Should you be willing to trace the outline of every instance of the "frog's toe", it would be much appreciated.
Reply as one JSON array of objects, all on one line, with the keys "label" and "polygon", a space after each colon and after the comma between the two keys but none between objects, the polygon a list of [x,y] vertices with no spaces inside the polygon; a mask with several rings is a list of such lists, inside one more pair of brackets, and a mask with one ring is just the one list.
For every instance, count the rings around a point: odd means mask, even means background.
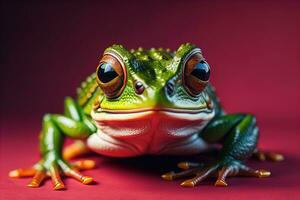
[{"label": "frog's toe", "polygon": [[68,161],[79,156],[81,156],[88,153],[89,151],[88,147],[86,145],[83,141],[79,140],[76,141],[65,148],[63,150],[63,158]]},{"label": "frog's toe", "polygon": [[80,173],[79,170],[88,170],[93,168],[96,166],[95,161],[87,160],[77,161],[71,164],[70,164],[65,161],[61,159],[57,159],[46,165],[44,161],[42,161],[37,164],[32,168],[26,169],[16,169],[9,172],[9,177],[15,178],[32,177],[31,181],[27,184],[28,187],[35,188],[40,187],[44,180],[50,177],[52,181],[54,190],[61,190],[65,189],[65,185],[62,180],[60,176],[66,176],[77,180],[83,184],[87,185],[93,183],[94,181],[92,177],[86,176]]},{"label": "frog's toe", "polygon": [[56,190],[60,190],[65,189],[65,186],[62,180],[61,181],[61,177],[60,175],[58,166],[55,164],[51,164],[49,168],[49,172],[52,180],[53,185],[53,189]]},{"label": "frog's toe", "polygon": [[193,187],[201,183],[201,181],[202,181],[209,177],[214,176],[217,168],[216,164],[211,166],[205,167],[199,170],[196,174],[196,176],[191,179],[186,180],[181,183],[180,185],[184,187]]},{"label": "frog's toe", "polygon": [[191,176],[197,173],[198,169],[196,168],[192,169],[189,169],[184,171],[178,172],[176,172],[172,171],[162,175],[161,177],[165,180],[170,180],[168,181],[178,179],[186,177]]},{"label": "frog's toe", "polygon": [[74,168],[81,171],[82,170],[87,170],[94,169],[96,166],[96,162],[92,160],[79,160],[81,161],[77,161],[73,163],[72,164]]},{"label": "frog's toe", "polygon": [[284,160],[284,156],[281,154],[277,153],[269,152],[258,150],[256,150],[253,154],[253,158],[260,161],[264,161],[268,160],[274,162],[279,162]]},{"label": "frog's toe", "polygon": [[66,175],[77,180],[82,183],[86,185],[91,183],[93,182],[93,178],[88,176],[83,175],[78,171],[75,169],[70,169],[64,173],[66,174]]},{"label": "frog's toe", "polygon": [[243,170],[246,171],[250,169],[245,166],[241,164],[233,163],[231,164],[229,164],[222,167],[218,171],[218,177],[215,183],[215,186],[228,186],[227,181],[226,183],[226,178],[229,176],[235,176],[241,173]]},{"label": "frog's toe", "polygon": [[266,170],[261,169],[255,170],[242,164],[237,164],[239,165],[232,164],[234,165],[228,165],[223,167],[219,170],[218,171],[218,177],[215,183],[215,186],[227,186],[226,178],[232,176],[239,176],[256,177],[260,178],[267,177],[271,175],[271,172]]},{"label": "frog's toe", "polygon": [[47,175],[44,171],[33,168],[28,168],[30,169],[16,169],[9,172],[9,177],[14,178],[18,178],[33,177],[31,181],[26,185],[29,187],[33,187],[31,188],[39,187],[43,181],[47,176]]},{"label": "frog's toe", "polygon": [[189,162],[181,162],[177,164],[177,167],[183,170],[185,170],[193,168],[200,167],[204,166],[204,165],[203,163]]},{"label": "frog's toe", "polygon": [[226,181],[226,177],[232,173],[233,173],[233,171],[232,167],[223,167],[222,169],[218,171],[218,178],[215,183],[215,186],[226,186],[228,185]]},{"label": "frog's toe", "polygon": [[80,173],[78,170],[85,170],[90,169],[95,167],[95,162],[91,160],[85,160],[83,161],[78,161],[73,164],[73,166],[70,166],[64,162],[63,161],[59,163],[60,166],[64,174],[69,177],[73,178],[86,185],[89,184],[90,184],[94,181],[92,177],[86,176]]},{"label": "frog's toe", "polygon": [[34,176],[36,172],[36,169],[32,168],[26,169],[19,168],[21,169],[16,169],[9,172],[9,177],[13,178],[17,178],[30,177]]},{"label": "frog's toe", "polygon": [[64,160],[59,160],[58,159],[57,164],[53,164],[49,167],[49,171],[53,184],[53,189],[56,190],[60,190],[65,189],[65,185],[61,179],[60,172],[64,175],[68,177],[72,178],[86,185],[91,183],[93,182],[93,178],[82,174],[77,170],[82,169],[89,169],[92,162],[90,161],[80,161],[76,162],[77,164],[77,168],[67,164]]},{"label": "frog's toe", "polygon": [[26,185],[29,187],[34,188],[39,187],[45,178],[46,178],[47,174],[43,171],[37,170],[31,181]]},{"label": "frog's toe", "polygon": [[215,184],[215,186],[227,186],[226,178],[229,177],[237,176],[256,177],[261,178],[270,176],[271,172],[266,170],[260,169],[256,170],[249,167],[245,165],[240,161],[230,161],[225,163],[223,162],[215,162],[206,164],[198,163],[183,162],[178,164],[179,167],[185,170],[180,172],[170,172],[163,175],[162,174],[162,178],[166,180],[172,180],[184,178],[189,177],[193,178],[186,180],[181,183],[181,186],[188,187],[193,187],[199,184],[204,180],[210,177],[217,177]]},{"label": "frog's toe", "polygon": [[189,168],[193,166],[191,165],[196,166],[196,163],[190,164],[192,163],[183,162],[184,166],[186,170],[177,173],[173,172],[170,172],[163,175],[162,176],[163,179],[168,180],[173,180],[188,177],[195,176],[191,179],[186,180],[181,183],[181,186],[188,187],[193,187],[197,185],[203,180],[209,177],[214,176],[215,176],[217,168],[217,165],[207,165],[205,168],[203,164],[197,164],[197,167],[196,167],[189,169]]},{"label": "frog's toe", "polygon": [[251,168],[244,165],[243,167],[239,169],[238,173],[235,175],[239,176],[243,176],[252,177],[262,178],[269,177],[271,174],[271,172],[267,170],[261,169],[256,169],[256,170]]}]

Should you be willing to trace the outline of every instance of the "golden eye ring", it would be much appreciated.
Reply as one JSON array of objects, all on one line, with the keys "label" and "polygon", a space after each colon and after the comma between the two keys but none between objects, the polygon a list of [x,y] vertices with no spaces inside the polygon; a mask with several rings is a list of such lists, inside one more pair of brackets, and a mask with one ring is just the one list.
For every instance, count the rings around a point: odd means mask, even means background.
[{"label": "golden eye ring", "polygon": [[111,52],[106,52],[101,59],[97,68],[96,73],[97,77],[97,81],[99,86],[106,96],[108,98],[116,98],[120,96],[124,89],[126,84],[127,75],[126,73],[126,69],[125,65],[122,60],[119,56]]},{"label": "golden eye ring", "polygon": [[204,59],[201,53],[201,49],[195,48],[187,55],[182,65],[182,80],[184,87],[189,94],[193,96],[196,96],[200,94],[204,89],[209,81],[210,73],[210,68],[208,64]]}]

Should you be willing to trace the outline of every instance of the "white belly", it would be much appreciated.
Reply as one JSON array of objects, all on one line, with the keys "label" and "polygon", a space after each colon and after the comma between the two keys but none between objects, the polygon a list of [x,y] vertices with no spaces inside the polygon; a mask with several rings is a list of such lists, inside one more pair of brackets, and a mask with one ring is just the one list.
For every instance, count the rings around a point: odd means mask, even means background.
[{"label": "white belly", "polygon": [[127,157],[136,156],[148,154],[186,155],[199,153],[208,148],[208,145],[200,138],[198,133],[202,130],[210,119],[214,116],[214,112],[203,113],[187,114],[158,111],[148,111],[140,113],[126,114],[91,113],[98,127],[98,131],[89,137],[87,141],[88,146],[94,151],[100,154],[115,157]]}]

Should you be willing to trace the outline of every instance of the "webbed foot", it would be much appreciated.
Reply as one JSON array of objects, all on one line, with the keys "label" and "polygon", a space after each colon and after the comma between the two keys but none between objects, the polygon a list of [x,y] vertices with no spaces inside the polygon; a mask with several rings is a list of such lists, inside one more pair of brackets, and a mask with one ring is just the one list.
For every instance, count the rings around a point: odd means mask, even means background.
[{"label": "webbed foot", "polygon": [[75,179],[79,181],[84,184],[89,184],[93,182],[93,178],[91,177],[82,175],[79,171],[82,170],[87,170],[91,169],[95,167],[95,161],[89,160],[77,161],[71,164],[69,164],[65,161],[61,159],[54,160],[50,163],[46,163],[42,161],[37,164],[31,168],[27,169],[16,169],[9,172],[9,176],[13,178],[33,177],[27,186],[33,188],[39,187],[46,178],[51,177],[53,185],[53,190],[61,190],[66,188],[61,178],[61,174]]},{"label": "webbed foot", "polygon": [[215,186],[227,186],[226,178],[232,176],[239,176],[256,177],[261,178],[270,176],[271,172],[261,169],[256,170],[249,167],[244,164],[240,161],[231,161],[227,162],[216,162],[208,164],[203,164],[186,162],[182,162],[178,164],[179,168],[183,169],[185,170],[177,173],[171,172],[162,175],[162,179],[169,180],[173,180],[193,176],[193,178],[185,180],[181,184],[181,186],[188,187],[193,187],[201,183],[201,182],[209,177],[217,177],[215,184]]}]

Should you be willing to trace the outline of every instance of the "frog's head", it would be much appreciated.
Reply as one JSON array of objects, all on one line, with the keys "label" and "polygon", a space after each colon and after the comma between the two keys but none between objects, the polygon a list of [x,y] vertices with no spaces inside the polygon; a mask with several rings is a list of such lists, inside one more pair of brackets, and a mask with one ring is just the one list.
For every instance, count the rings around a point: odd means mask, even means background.
[{"label": "frog's head", "polygon": [[96,73],[99,86],[104,95],[100,95],[98,103],[99,107],[93,111],[92,115],[94,119],[103,120],[106,118],[111,120],[115,118],[127,120],[131,117],[135,119],[139,118],[148,112],[172,113],[172,116],[177,119],[200,119],[205,120],[211,117],[212,109],[212,104],[210,98],[205,89],[210,77],[210,68],[208,64],[205,60],[200,49],[191,44],[182,44],[174,53],[167,49],[155,49],[145,50],[141,48],[134,50],[128,51],[121,45],[114,45],[106,49],[101,59]]}]

